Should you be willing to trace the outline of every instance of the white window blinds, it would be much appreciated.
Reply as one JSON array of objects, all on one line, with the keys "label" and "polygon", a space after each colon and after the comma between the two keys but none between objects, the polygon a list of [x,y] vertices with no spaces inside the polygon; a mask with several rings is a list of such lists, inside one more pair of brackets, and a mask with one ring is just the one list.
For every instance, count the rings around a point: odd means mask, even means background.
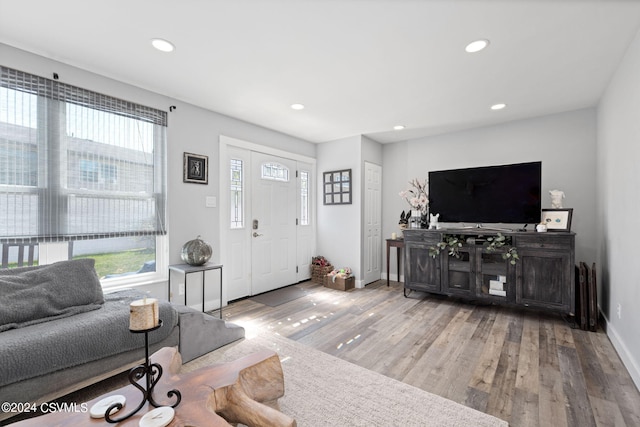
[{"label": "white window blinds", "polygon": [[166,234],[165,220],[166,202],[166,141],[167,113],[161,111],[1,66],[0,69],[0,243],[62,241],[68,240]]}]

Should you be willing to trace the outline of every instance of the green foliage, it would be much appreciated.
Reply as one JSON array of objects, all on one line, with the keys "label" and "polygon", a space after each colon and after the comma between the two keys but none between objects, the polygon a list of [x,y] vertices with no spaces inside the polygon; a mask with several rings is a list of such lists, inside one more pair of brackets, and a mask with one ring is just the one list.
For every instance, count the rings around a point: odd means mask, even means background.
[{"label": "green foliage", "polygon": [[82,255],[73,259],[86,258],[91,258],[95,259],[95,268],[98,275],[101,278],[108,274],[118,274],[137,271],[142,267],[145,262],[155,259],[155,251],[152,249],[136,249],[114,253],[94,254]]},{"label": "green foliage", "polygon": [[[485,250],[488,252],[493,252],[501,248],[505,247],[505,252],[502,253],[502,259],[509,261],[510,264],[515,265],[519,258],[516,247],[510,246],[512,243],[512,238],[509,236],[505,236],[498,232],[497,235],[488,237],[485,243]],[[446,250],[449,256],[460,258],[460,250],[468,236],[458,235],[443,234],[443,240],[434,246],[429,247],[429,255],[435,259],[441,252]]]},{"label": "green foliage", "polygon": [[446,250],[449,256],[452,256],[456,258],[460,258],[460,254],[459,251],[466,239],[465,235],[454,235],[444,234],[442,241],[437,243],[435,247],[433,246],[429,248],[429,255],[434,258],[435,258],[439,255],[441,251]]},{"label": "green foliage", "polygon": [[[512,238],[505,236],[499,233],[494,237],[487,237],[485,244],[485,248],[487,252],[493,252],[500,248],[504,247],[512,244]],[[519,258],[516,247],[511,246],[506,248],[506,251],[502,254],[502,258],[509,261],[514,266]]]}]

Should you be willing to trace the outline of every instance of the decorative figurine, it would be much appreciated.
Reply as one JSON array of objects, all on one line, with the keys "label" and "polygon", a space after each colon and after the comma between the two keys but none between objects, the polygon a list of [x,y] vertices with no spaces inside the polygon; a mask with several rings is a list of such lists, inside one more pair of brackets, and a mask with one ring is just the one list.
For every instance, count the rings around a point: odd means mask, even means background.
[{"label": "decorative figurine", "polygon": [[438,229],[439,227],[438,223],[439,217],[439,213],[434,215],[433,214],[429,214],[429,229]]},{"label": "decorative figurine", "polygon": [[405,214],[405,211],[403,210],[400,217],[399,224],[400,228],[404,230],[404,229],[408,228],[409,220],[411,217],[411,211],[410,211]]},{"label": "decorative figurine", "polygon": [[565,193],[563,191],[559,190],[550,190],[549,193],[551,197],[551,208],[554,209],[561,209],[562,207],[562,201],[565,197]]}]

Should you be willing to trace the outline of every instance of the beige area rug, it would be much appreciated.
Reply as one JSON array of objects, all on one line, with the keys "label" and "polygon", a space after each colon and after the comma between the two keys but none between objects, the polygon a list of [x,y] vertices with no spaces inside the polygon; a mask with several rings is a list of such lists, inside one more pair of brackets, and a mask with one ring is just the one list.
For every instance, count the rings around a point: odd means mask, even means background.
[{"label": "beige area rug", "polygon": [[226,346],[185,364],[182,370],[189,371],[215,363],[230,361],[264,348],[276,351],[280,357],[285,379],[285,396],[279,400],[281,411],[296,419],[298,427],[397,426],[467,426],[471,427],[498,426],[508,426],[507,422],[374,372],[275,334],[264,333]]}]

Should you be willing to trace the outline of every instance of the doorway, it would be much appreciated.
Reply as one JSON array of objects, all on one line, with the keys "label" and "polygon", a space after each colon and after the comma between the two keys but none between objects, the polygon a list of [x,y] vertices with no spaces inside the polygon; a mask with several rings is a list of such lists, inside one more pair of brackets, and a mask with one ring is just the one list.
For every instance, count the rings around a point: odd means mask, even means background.
[{"label": "doorway", "polygon": [[220,143],[220,183],[221,187],[220,208],[221,261],[225,269],[225,301],[251,296],[293,284],[310,278],[310,262],[315,250],[315,205],[313,196],[315,169],[315,160],[243,141],[221,136]]},{"label": "doorway", "polygon": [[363,230],[363,265],[363,279],[364,285],[374,282],[381,278],[382,243],[381,232],[381,181],[382,167],[373,163],[365,162],[364,189],[365,187],[363,215],[364,219]]},{"label": "doorway", "polygon": [[295,176],[296,166],[295,161],[262,153],[251,152],[251,207],[250,213],[251,223],[251,296],[296,283],[296,192],[297,188]]}]

